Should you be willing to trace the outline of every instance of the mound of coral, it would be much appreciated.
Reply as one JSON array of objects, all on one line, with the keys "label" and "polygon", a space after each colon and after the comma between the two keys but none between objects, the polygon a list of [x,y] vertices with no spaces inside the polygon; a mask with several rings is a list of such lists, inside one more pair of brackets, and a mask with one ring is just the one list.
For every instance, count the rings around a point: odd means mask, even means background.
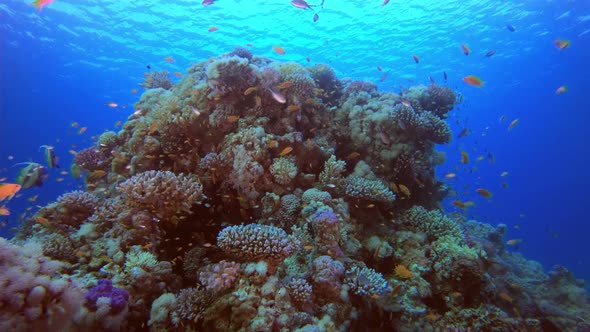
[{"label": "mound of coral", "polygon": [[[590,331],[590,307],[583,283],[561,266],[546,275],[540,266],[506,250],[503,239],[505,227],[451,219],[437,205],[449,190],[434,175],[434,168],[445,159],[435,148],[452,137],[446,119],[455,102],[455,93],[447,87],[435,85],[411,87],[398,94],[378,91],[374,83],[340,80],[328,65],[303,66],[252,55],[247,49],[237,48],[234,52],[194,64],[178,83],[171,82],[167,72],[148,73],[142,86],[146,89],[120,132],[104,132],[97,144],[77,154],[74,167],[85,173],[86,191],[68,192],[24,222],[12,242],[0,241],[3,330],[60,328],[76,331],[96,330],[117,331],[361,331],[370,330],[419,331]],[[27,281],[15,286],[17,277]]]}]

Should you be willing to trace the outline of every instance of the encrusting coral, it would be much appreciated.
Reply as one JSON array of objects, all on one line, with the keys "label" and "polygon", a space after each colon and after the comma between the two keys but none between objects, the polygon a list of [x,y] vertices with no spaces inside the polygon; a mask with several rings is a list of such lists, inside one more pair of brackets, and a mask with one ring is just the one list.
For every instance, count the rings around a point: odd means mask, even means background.
[{"label": "encrusting coral", "polygon": [[142,85],[146,88],[120,132],[104,132],[95,145],[77,152],[72,170],[86,173],[86,190],[67,193],[23,221],[12,243],[0,238],[0,330],[5,331],[25,330],[190,331],[339,331],[353,330],[423,331],[588,331],[590,310],[583,283],[559,266],[547,276],[539,265],[509,251],[504,243],[505,227],[452,219],[437,208],[449,190],[433,171],[445,159],[435,145],[449,142],[452,134],[446,120],[455,103],[455,93],[449,88],[434,84],[404,89],[399,94],[379,91],[373,82],[341,80],[328,65],[303,66],[293,62],[283,63],[252,54],[247,48],[237,47],[231,53],[194,63],[174,85],[166,72],[150,72]]}]

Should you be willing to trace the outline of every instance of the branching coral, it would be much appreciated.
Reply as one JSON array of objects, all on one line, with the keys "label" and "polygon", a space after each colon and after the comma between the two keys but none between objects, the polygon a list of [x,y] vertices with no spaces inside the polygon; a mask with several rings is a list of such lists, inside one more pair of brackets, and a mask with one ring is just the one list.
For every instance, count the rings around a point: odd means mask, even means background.
[{"label": "branching coral", "polygon": [[212,89],[211,98],[222,98],[228,102],[233,103],[244,99],[244,91],[248,88],[255,85],[255,77],[253,69],[248,63],[248,59],[236,56],[229,56],[215,60],[208,65],[206,71],[208,85]]},{"label": "branching coral", "polygon": [[358,266],[354,265],[351,269],[346,271],[346,277],[344,281],[356,295],[380,296],[388,289],[388,283],[382,275],[374,270],[366,267],[359,268]]},{"label": "branching coral", "polygon": [[59,225],[67,225],[77,227],[85,220],[92,215],[99,205],[99,199],[94,195],[90,193],[81,191],[72,191],[59,196],[56,202],[50,204],[39,211],[39,214],[45,218],[56,221]]},{"label": "branching coral", "polygon": [[90,172],[97,170],[106,170],[110,164],[109,161],[109,156],[104,152],[98,150],[94,148],[88,148],[80,151],[76,153],[74,160],[76,165],[80,166],[83,169]]},{"label": "branching coral", "polygon": [[217,242],[220,249],[229,254],[249,260],[266,259],[282,261],[287,257],[295,253],[300,248],[300,242],[295,238],[289,235],[282,229],[272,226],[256,224],[248,224],[250,225],[231,226],[224,228],[219,234],[217,238]]},{"label": "branching coral", "polygon": [[380,181],[376,180],[370,180],[357,176],[350,176],[346,179],[345,190],[346,197],[347,196],[354,199],[359,199],[368,201],[390,203],[396,199],[395,194]]},{"label": "branching coral", "polygon": [[405,133],[413,135],[418,140],[429,140],[435,143],[440,144],[448,143],[451,139],[451,131],[447,123],[429,111],[425,111],[418,113],[411,107],[400,104],[394,107],[391,116],[392,121],[397,124],[400,129]]},{"label": "branching coral", "polygon": [[136,175],[125,181],[118,186],[118,190],[124,195],[124,201],[130,206],[149,210],[162,217],[170,217],[179,212],[189,213],[192,205],[200,202],[202,198],[202,186],[196,176],[186,175],[183,174],[177,175],[169,171],[148,171]]},{"label": "branching coral", "polygon": [[177,300],[176,313],[187,326],[194,324],[205,317],[205,312],[207,308],[213,300],[210,294],[203,288],[198,286],[193,288],[182,289],[176,296]]},{"label": "branching coral", "polygon": [[461,241],[463,238],[462,231],[454,221],[446,216],[438,210],[429,211],[421,206],[414,206],[402,214],[401,219],[411,230],[424,233],[429,237],[433,239],[445,236],[450,238],[457,242]]},{"label": "branching coral", "polygon": [[214,294],[219,293],[231,288],[240,276],[240,264],[235,262],[222,260],[218,263],[212,264],[205,267],[198,273],[199,280],[206,290]]},{"label": "branching coral", "polygon": [[290,160],[286,158],[278,158],[273,161],[273,163],[270,168],[270,171],[273,176],[274,181],[278,184],[283,185],[288,185],[293,181],[297,174],[297,168],[295,164]]},{"label": "branching coral", "polygon": [[145,74],[144,82],[139,85],[147,89],[154,89],[161,88],[166,90],[170,90],[174,84],[171,79],[169,72],[165,70],[160,71],[153,71]]}]

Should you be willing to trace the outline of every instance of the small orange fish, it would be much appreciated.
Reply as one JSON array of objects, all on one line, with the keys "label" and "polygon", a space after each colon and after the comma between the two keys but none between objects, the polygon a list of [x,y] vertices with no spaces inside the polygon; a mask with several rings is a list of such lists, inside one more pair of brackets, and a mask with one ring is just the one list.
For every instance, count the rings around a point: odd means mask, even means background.
[{"label": "small orange fish", "polygon": [[554,41],[554,45],[559,49],[562,50],[568,48],[570,45],[570,40],[558,39]]},{"label": "small orange fish", "polygon": [[461,158],[460,162],[464,164],[468,164],[469,162],[469,154],[467,152],[463,151],[461,151]]},{"label": "small orange fish", "polygon": [[136,94],[137,93],[137,89],[132,89],[131,92],[132,94]]},{"label": "small orange fish", "polygon": [[393,288],[391,292],[392,297],[394,295],[395,295],[400,292],[402,288],[402,284],[400,283],[393,287]]},{"label": "small orange fish", "polygon": [[415,62],[415,63],[419,63],[420,61],[419,57],[416,55],[414,55],[412,56]]},{"label": "small orange fish", "polygon": [[257,90],[257,87],[251,87],[247,88],[244,92],[245,97],[246,96]]},{"label": "small orange fish", "polygon": [[459,200],[455,200],[450,204],[452,205],[463,210],[466,210],[466,207],[464,203]]},{"label": "small orange fish", "polygon": [[279,157],[282,157],[288,154],[293,151],[293,148],[289,146],[289,147],[284,148],[279,154]]},{"label": "small orange fish", "polygon": [[227,121],[230,123],[233,123],[239,120],[240,117],[236,115],[231,115],[227,117]]},{"label": "small orange fish", "polygon": [[268,144],[269,148],[273,148],[278,146],[278,141],[274,140],[270,140]]},{"label": "small orange fish", "polygon": [[211,26],[208,30],[208,32],[213,32],[218,31],[218,28],[214,26]]},{"label": "small orange fish", "polygon": [[560,86],[555,92],[555,94],[560,94],[564,93],[568,90],[567,87],[568,86]]},{"label": "small orange fish", "polygon": [[72,155],[76,155],[78,153],[74,150],[69,150],[68,152]]},{"label": "small orange fish", "polygon": [[167,57],[163,59],[165,60],[163,61],[169,62],[167,63],[172,63],[176,61],[171,57]]},{"label": "small orange fish", "polygon": [[6,216],[10,215],[10,211],[5,207],[3,206],[1,207],[0,208],[0,216]]},{"label": "small orange fish", "polygon": [[347,160],[352,160],[357,158],[361,155],[360,153],[355,151],[355,152],[350,153],[347,157],[344,158]]},{"label": "small orange fish", "polygon": [[6,183],[2,183],[1,185],[0,183],[0,201],[7,199],[9,200],[13,198],[17,192],[21,189],[21,185],[17,184]]},{"label": "small orange fish", "polygon": [[522,242],[524,240],[520,239],[511,239],[506,242],[507,245],[516,245]]},{"label": "small orange fish", "polygon": [[500,298],[506,301],[511,303],[513,302],[513,298],[511,296],[504,292],[502,292],[498,294]]},{"label": "small orange fish", "polygon": [[83,134],[85,131],[86,133],[87,127],[83,127],[78,130],[78,134]]},{"label": "small orange fish", "polygon": [[76,253],[76,257],[81,258],[85,256],[86,256],[86,252],[81,250],[78,250]]},{"label": "small orange fish", "polygon": [[118,104],[114,102],[108,102],[106,105],[109,107],[114,108],[118,107]]},{"label": "small orange fish", "polygon": [[38,216],[34,218],[36,222],[42,225],[47,226],[51,226],[52,224],[53,223],[46,218]]},{"label": "small orange fish", "polygon": [[399,184],[398,187],[400,192],[404,194],[406,197],[410,197],[411,193],[408,187],[403,184]]},{"label": "small orange fish", "polygon": [[471,86],[480,87],[484,86],[484,82],[478,77],[474,75],[468,75],[470,76],[465,76],[463,79],[464,82]]},{"label": "small orange fish", "polygon": [[300,110],[300,107],[297,105],[292,104],[294,105],[290,105],[287,107],[287,111],[295,111]]},{"label": "small orange fish", "polygon": [[115,128],[120,126],[122,123],[121,121],[117,121],[114,125]]},{"label": "small orange fish", "polygon": [[257,107],[261,107],[262,105],[262,100],[260,96],[256,95],[255,98],[256,105]]},{"label": "small orange fish", "polygon": [[517,119],[513,120],[508,127],[508,129],[509,131],[513,129],[519,122],[519,121],[518,117]]},{"label": "small orange fish", "polygon": [[313,248],[313,246],[311,245],[307,245],[303,246],[303,249],[308,250],[312,250]]},{"label": "small orange fish", "polygon": [[158,122],[157,121],[153,121],[155,122],[152,122],[150,126],[148,131],[148,135],[152,135],[155,131],[157,131]]},{"label": "small orange fish", "polygon": [[79,126],[78,122],[72,122],[71,125],[71,127],[75,128]]},{"label": "small orange fish", "polygon": [[32,3],[36,8],[38,11],[39,14],[43,8],[48,5],[55,1],[53,0],[36,0],[32,2]]},{"label": "small orange fish", "polygon": [[272,46],[273,50],[278,54],[280,55],[284,55],[286,53],[284,49],[280,46],[274,45],[276,46]]},{"label": "small orange fish", "polygon": [[284,82],[277,87],[280,89],[284,89],[288,88],[293,85],[293,82],[291,81],[287,81],[285,82]]},{"label": "small orange fish", "polygon": [[180,78],[181,76],[182,78],[182,73],[181,73],[177,71],[173,73],[173,75]]},{"label": "small orange fish", "polygon": [[480,188],[476,189],[476,192],[482,196],[486,198],[491,198],[493,196],[491,192],[488,190],[483,188]]},{"label": "small orange fish", "polygon": [[470,49],[466,43],[462,43],[461,47],[462,49],[462,51],[466,56],[469,55],[470,51]]}]

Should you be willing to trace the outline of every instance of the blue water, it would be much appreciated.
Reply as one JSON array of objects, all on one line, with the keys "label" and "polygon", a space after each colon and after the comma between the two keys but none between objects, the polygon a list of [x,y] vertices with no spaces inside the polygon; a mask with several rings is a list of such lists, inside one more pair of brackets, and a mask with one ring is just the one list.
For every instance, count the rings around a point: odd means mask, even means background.
[{"label": "blue water", "polygon": [[[590,1],[482,1],[393,0],[381,8],[381,1],[326,1],[317,23],[312,21],[313,12],[292,7],[288,1],[242,1],[220,0],[205,8],[199,1],[87,1],[57,0],[38,13],[27,1],[5,0],[0,5],[0,176],[14,182],[18,169],[13,163],[44,160],[39,145],[54,145],[63,169],[67,171],[73,156],[68,151],[90,147],[93,137],[130,116],[133,103],[138,100],[146,67],[182,72],[193,62],[230,51],[237,45],[251,44],[252,53],[302,63],[329,63],[339,76],[375,81],[381,90],[399,91],[401,85],[429,84],[429,76],[441,84],[447,84],[464,96],[449,118],[455,135],[468,126],[469,135],[438,148],[447,152],[447,163],[436,170],[441,178],[450,171],[458,175],[447,181],[458,195],[443,202],[448,212],[458,210],[449,204],[456,199],[476,202],[467,212],[469,217],[493,224],[506,223],[510,228],[506,239],[524,239],[516,249],[547,267],[561,263],[581,278],[590,280],[589,241],[590,225],[586,207],[590,205],[588,164],[590,153],[587,135],[590,112],[588,73],[590,67]],[[13,214],[0,220],[7,223],[1,234],[8,237],[23,213],[54,200],[60,194],[84,184],[54,169],[43,187],[27,190],[7,204]],[[467,75],[477,75],[486,82],[482,89],[466,85],[461,79]],[[559,51],[552,42],[559,38],[571,40],[571,47]],[[486,188],[494,194],[489,200],[476,194],[476,188]],[[460,150],[470,153],[470,164],[460,164]],[[287,53],[280,57],[272,49],[273,44],[282,46]],[[461,43],[467,43],[472,51],[467,57],[461,51]],[[558,96],[554,91],[564,84],[569,90]],[[517,118],[521,121],[509,132],[508,124]],[[486,153],[493,153],[496,162],[491,166]],[[498,51],[490,58],[483,56],[490,50]],[[517,30],[511,33],[505,25],[512,24]],[[108,102],[117,102],[118,108],[107,107]],[[411,55],[419,55],[420,63],[415,63]],[[76,133],[82,127],[88,128],[84,134]],[[443,72],[448,73],[448,82],[443,81]],[[173,56],[175,63],[163,61]],[[207,31],[213,25],[220,30]],[[27,200],[38,195],[35,202]]]}]

